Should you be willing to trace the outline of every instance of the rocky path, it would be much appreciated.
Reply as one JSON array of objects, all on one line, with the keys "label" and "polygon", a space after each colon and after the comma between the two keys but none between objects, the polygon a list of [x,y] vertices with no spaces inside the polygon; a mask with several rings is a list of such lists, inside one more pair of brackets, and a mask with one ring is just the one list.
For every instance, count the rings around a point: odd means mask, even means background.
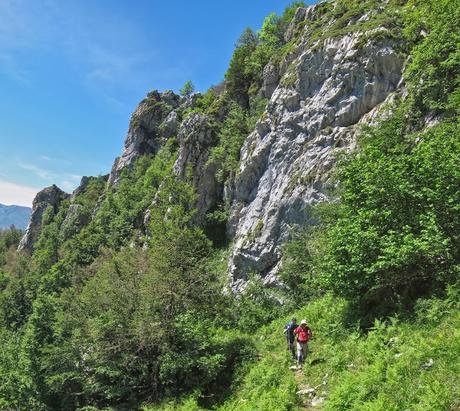
[{"label": "rocky path", "polygon": [[324,382],[318,386],[313,388],[306,385],[302,371],[303,370],[295,370],[294,372],[297,388],[296,394],[299,396],[302,401],[303,407],[302,409],[312,411],[318,411],[322,409],[320,405],[324,402],[324,398],[318,390],[326,384]]}]

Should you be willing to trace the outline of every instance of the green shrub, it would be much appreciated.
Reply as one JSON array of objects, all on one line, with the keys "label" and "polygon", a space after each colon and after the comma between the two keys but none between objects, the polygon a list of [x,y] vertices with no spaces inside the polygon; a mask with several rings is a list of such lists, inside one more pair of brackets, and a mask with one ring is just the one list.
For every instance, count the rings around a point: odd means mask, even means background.
[{"label": "green shrub", "polygon": [[372,304],[383,301],[390,306],[409,301],[439,286],[443,288],[454,276],[454,268],[458,263],[458,253],[460,220],[456,217],[460,200],[458,190],[460,178],[456,161],[460,153],[460,130],[457,124],[442,124],[425,132],[408,135],[404,133],[399,115],[368,131],[362,139],[360,152],[345,166],[340,176],[342,188],[343,216],[328,233],[329,252],[327,256],[326,285],[340,294]]},{"label": "green shrub", "polygon": [[261,29],[258,33],[254,33],[251,29],[246,29],[238,41],[228,69],[225,75],[225,83],[226,89],[230,97],[245,109],[251,108],[251,98],[257,95],[262,84],[262,76],[264,68],[270,60],[279,62],[283,47],[285,43],[284,35],[298,7],[304,6],[304,2],[294,2],[287,7],[282,15],[278,16],[274,13],[270,14],[265,20]]},{"label": "green shrub", "polygon": [[449,1],[445,0],[441,1],[427,0],[429,1],[410,0],[405,10],[405,37],[415,45],[412,51],[412,58],[407,69],[406,73],[411,93],[417,107],[423,111],[436,110],[458,111],[460,99],[460,47],[458,22],[460,18],[460,4],[458,0]]},{"label": "green shrub", "polygon": [[188,80],[180,90],[181,95],[186,97],[190,97],[193,93],[195,89],[195,87],[192,82],[191,80]]},{"label": "green shrub", "polygon": [[249,132],[247,124],[247,114],[238,104],[233,104],[221,128],[218,135],[219,142],[217,146],[212,149],[208,161],[210,163],[215,163],[217,166],[216,176],[219,182],[224,183],[230,178],[234,176],[238,169],[240,157],[240,151],[245,139]]}]

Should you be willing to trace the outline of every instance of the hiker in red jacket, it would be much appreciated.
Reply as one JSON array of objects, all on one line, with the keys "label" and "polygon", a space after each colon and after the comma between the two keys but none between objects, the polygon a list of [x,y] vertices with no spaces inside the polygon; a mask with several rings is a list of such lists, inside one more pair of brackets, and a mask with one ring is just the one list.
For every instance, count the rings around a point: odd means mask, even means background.
[{"label": "hiker in red jacket", "polygon": [[312,335],[312,330],[307,326],[307,322],[304,318],[298,327],[294,330],[294,334],[297,338],[297,351],[298,367],[301,368],[305,360],[308,353],[308,342]]}]

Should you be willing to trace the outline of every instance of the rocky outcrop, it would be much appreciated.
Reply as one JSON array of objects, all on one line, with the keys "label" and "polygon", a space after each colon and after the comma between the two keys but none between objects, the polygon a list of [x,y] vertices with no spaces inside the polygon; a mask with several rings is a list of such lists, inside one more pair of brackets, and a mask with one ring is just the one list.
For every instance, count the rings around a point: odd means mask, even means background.
[{"label": "rocky outcrop", "polygon": [[109,179],[109,184],[113,185],[117,183],[123,169],[132,165],[135,160],[141,156],[146,155],[155,155],[165,140],[174,134],[178,126],[177,113],[173,114],[174,110],[178,108],[182,101],[181,97],[171,91],[167,91],[161,94],[157,91],[151,91],[147,96],[139,105],[133,114],[130,123],[122,155],[115,160]]},{"label": "rocky outcrop", "polygon": [[174,173],[180,178],[189,180],[195,188],[197,195],[197,221],[201,224],[204,220],[205,214],[216,205],[220,191],[216,179],[216,164],[208,164],[208,158],[210,150],[217,142],[215,133],[211,124],[211,119],[207,116],[202,114],[194,113],[186,118],[182,124],[178,133],[179,146],[179,154],[173,169]]},{"label": "rocky outcrop", "polygon": [[[244,286],[248,273],[255,272],[263,275],[268,283],[275,282],[281,256],[281,246],[287,239],[293,227],[304,224],[310,218],[309,211],[311,206],[330,199],[330,192],[333,187],[330,177],[338,152],[352,147],[360,124],[369,120],[369,113],[374,111],[396,89],[401,80],[403,60],[396,47],[395,40],[386,39],[362,41],[361,33],[354,32],[338,38],[329,39],[310,47],[299,48],[294,61],[280,65],[284,74],[255,130],[247,139],[241,152],[241,161],[239,173],[235,181],[234,195],[228,230],[234,237],[234,245],[229,265],[234,291]],[[315,18],[315,6],[296,12],[296,20]],[[288,30],[287,37],[291,36],[296,24]],[[267,94],[270,91],[267,80]]]},{"label": "rocky outcrop", "polygon": [[38,239],[41,230],[43,217],[46,210],[49,209],[54,216],[58,211],[60,205],[62,201],[68,199],[70,195],[61,190],[55,185],[53,185],[44,189],[37,194],[33,202],[32,212],[30,221],[25,233],[19,244],[18,250],[32,253],[34,249],[34,244]]},{"label": "rocky outcrop", "polygon": [[80,229],[89,223],[91,219],[91,215],[85,211],[83,206],[79,204],[71,204],[68,210],[65,218],[60,228],[64,241],[70,238],[80,231]]},{"label": "rocky outcrop", "polygon": [[275,63],[269,62],[265,67],[263,71],[263,83],[261,92],[263,97],[269,99],[273,94],[279,83],[280,76],[279,69],[278,65],[274,64]]},{"label": "rocky outcrop", "polygon": [[[133,113],[122,155],[116,159],[109,177],[109,186],[116,186],[122,171],[143,155],[155,155],[167,139],[176,138],[180,149],[172,171],[178,178],[190,182],[196,190],[197,222],[205,226],[206,214],[222,203],[231,208],[226,231],[232,243],[229,271],[233,290],[238,291],[245,286],[249,273],[254,272],[262,275],[267,283],[277,283],[283,244],[288,239],[292,229],[309,221],[311,207],[321,202],[331,200],[335,183],[331,178],[338,153],[352,149],[361,124],[373,124],[383,102],[390,101],[394,92],[401,88],[401,76],[404,58],[398,47],[398,40],[383,27],[376,27],[366,32],[342,30],[343,34],[328,38],[322,32],[312,37],[313,31],[324,24],[324,31],[333,26],[335,21],[329,21],[325,11],[337,5],[323,3],[311,7],[298,9],[284,37],[291,47],[280,63],[275,59],[264,68],[257,98],[269,98],[267,108],[242,147],[239,171],[224,187],[216,181],[216,165],[209,161],[210,150],[218,143],[215,124],[224,121],[228,111],[227,103],[217,107],[217,112],[207,115],[201,113],[201,95],[197,94],[184,98],[171,92],[151,91]],[[59,193],[57,187],[47,189],[37,196],[31,223],[19,248],[31,251],[38,235],[44,210],[50,205],[55,209],[66,195]],[[61,228],[64,238],[69,238],[91,219],[75,199],[86,190],[89,180],[84,178],[81,185],[72,195],[70,208]],[[150,214],[146,209],[145,218],[134,227],[148,234]],[[372,11],[362,16],[352,16],[347,24],[366,22],[372,17]],[[151,207],[156,207],[154,198]]]},{"label": "rocky outcrop", "polygon": [[96,177],[93,177],[83,176],[79,185],[72,193],[71,196],[71,202],[74,202],[77,197],[81,194],[85,192],[91,180],[95,178]]},{"label": "rocky outcrop", "polygon": [[90,199],[86,199],[86,204],[89,200],[95,202],[94,209],[90,210],[89,211],[87,203],[85,208],[82,203],[81,196],[85,195],[90,187],[91,183],[97,183],[97,181],[101,181],[104,185],[108,182],[109,174],[97,177],[89,176],[83,176],[79,185],[72,193],[70,197],[70,205],[68,209],[64,220],[60,228],[61,233],[64,240],[67,240],[80,231],[83,227],[87,225],[97,213],[101,204],[105,197],[105,194],[103,189],[98,192],[94,192],[91,194],[98,196],[96,201],[94,198]]}]

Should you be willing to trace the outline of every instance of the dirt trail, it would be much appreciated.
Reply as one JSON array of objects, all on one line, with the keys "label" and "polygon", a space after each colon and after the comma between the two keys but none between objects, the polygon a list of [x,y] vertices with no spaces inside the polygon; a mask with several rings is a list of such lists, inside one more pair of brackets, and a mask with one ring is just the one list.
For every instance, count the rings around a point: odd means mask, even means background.
[{"label": "dirt trail", "polygon": [[[302,402],[302,408],[303,410],[314,411],[320,411],[322,407],[314,406],[311,404],[312,398],[308,395],[298,395]],[[297,387],[297,391],[303,390],[305,389],[309,389],[310,387],[306,385],[304,380],[303,379],[303,374],[301,370],[295,370],[294,373],[296,383]]]}]

